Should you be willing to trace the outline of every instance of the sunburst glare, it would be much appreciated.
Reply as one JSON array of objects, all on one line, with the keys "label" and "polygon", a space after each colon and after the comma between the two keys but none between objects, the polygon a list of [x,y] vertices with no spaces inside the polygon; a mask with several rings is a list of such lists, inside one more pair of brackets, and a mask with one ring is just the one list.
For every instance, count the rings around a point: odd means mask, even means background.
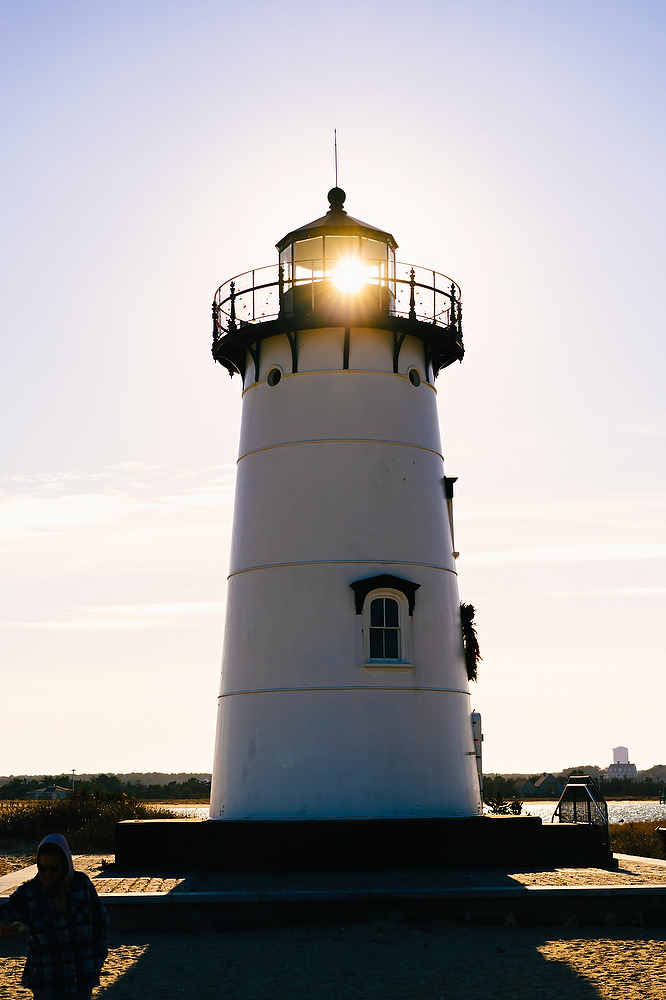
[{"label": "sunburst glare", "polygon": [[333,273],[332,277],[335,284],[341,291],[347,294],[351,294],[360,290],[365,283],[369,280],[370,274],[369,268],[356,258],[344,258],[339,264],[338,264]]}]

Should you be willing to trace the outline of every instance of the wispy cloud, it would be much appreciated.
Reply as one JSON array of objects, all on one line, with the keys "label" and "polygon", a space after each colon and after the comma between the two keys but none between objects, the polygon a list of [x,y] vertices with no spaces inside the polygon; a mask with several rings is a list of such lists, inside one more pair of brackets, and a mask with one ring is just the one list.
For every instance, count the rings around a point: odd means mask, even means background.
[{"label": "wispy cloud", "polygon": [[108,467],[113,470],[126,471],[135,474],[138,472],[153,473],[162,472],[165,468],[163,465],[151,464],[139,461],[128,461],[130,462],[117,463]]},{"label": "wispy cloud", "polygon": [[[230,506],[234,497],[235,467],[202,470],[166,475],[160,466],[151,466],[140,463],[123,463],[97,475],[84,475],[75,471],[54,476],[47,474],[24,477],[6,477],[0,481],[0,541],[8,542],[33,536],[52,536],[77,530],[112,526],[132,515],[162,510],[171,513],[197,508]],[[142,482],[136,479],[137,472],[144,476]],[[174,480],[178,480],[178,489],[174,490]]]},{"label": "wispy cloud", "polygon": [[635,431],[639,436],[658,439],[666,438],[666,421],[662,420],[655,420],[651,421],[646,421],[640,424],[636,427]]},{"label": "wispy cloud", "polygon": [[60,617],[43,620],[26,621],[7,623],[0,623],[0,628],[11,628],[71,630],[130,629],[161,628],[187,626],[195,619],[204,616],[222,616],[225,608],[224,602],[173,602],[174,603],[94,606],[67,609]]},{"label": "wispy cloud", "polygon": [[585,544],[570,546],[499,551],[490,551],[460,555],[460,563],[492,564],[527,563],[581,562],[598,561],[659,559],[666,558],[666,543],[612,543],[608,544]]},{"label": "wispy cloud", "polygon": [[0,499],[0,540],[8,541],[36,534],[50,534],[80,528],[109,525],[116,521],[129,510],[130,505],[126,499],[109,493],[85,493],[54,497],[46,497],[33,494],[7,497]]},{"label": "wispy cloud", "polygon": [[666,587],[656,587],[652,588],[646,587],[637,587],[633,588],[613,588],[584,591],[580,592],[580,596],[597,596],[604,597],[608,596],[629,597],[666,597]]},{"label": "wispy cloud", "polygon": [[626,587],[624,588],[603,588],[574,591],[554,591],[540,592],[531,596],[546,597],[577,597],[599,597],[603,598],[610,597],[639,597],[644,598],[655,597],[659,598],[666,597],[666,587]]}]

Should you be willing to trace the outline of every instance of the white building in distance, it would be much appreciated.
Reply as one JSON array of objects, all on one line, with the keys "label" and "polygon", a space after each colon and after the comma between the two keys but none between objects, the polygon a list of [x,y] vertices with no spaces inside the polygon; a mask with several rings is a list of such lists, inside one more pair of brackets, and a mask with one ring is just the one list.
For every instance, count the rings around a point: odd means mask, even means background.
[{"label": "white building in distance", "polygon": [[629,762],[628,748],[623,746],[613,747],[613,763],[609,765],[608,769],[599,776],[605,780],[611,780],[615,778],[636,780],[637,774],[637,769],[635,764]]}]

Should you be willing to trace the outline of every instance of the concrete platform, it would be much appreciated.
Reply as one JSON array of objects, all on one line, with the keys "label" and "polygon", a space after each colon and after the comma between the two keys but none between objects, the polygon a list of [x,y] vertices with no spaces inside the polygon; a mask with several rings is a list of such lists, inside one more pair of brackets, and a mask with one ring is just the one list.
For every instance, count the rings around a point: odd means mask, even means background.
[{"label": "concrete platform", "polygon": [[358,872],[485,867],[500,868],[519,864],[532,866],[607,867],[613,864],[612,854],[596,827],[586,824],[544,824],[538,816],[481,816],[452,818],[383,818],[276,820],[235,820],[157,819],[119,822],[115,834],[115,855],[117,863],[128,870],[140,870],[150,866],[163,869],[182,863],[183,859],[195,858],[198,869],[223,872],[294,872],[299,871]]},{"label": "concrete platform", "polygon": [[[617,868],[552,868],[538,871],[513,868],[343,872],[223,873],[186,870],[131,872],[120,870],[108,856],[76,856],[75,867],[88,872],[109,911],[114,930],[128,932],[201,932],[261,927],[323,919],[360,919],[369,914],[405,912],[426,916],[485,923],[565,926],[666,925],[666,862],[616,854]],[[4,902],[13,889],[36,873],[35,865],[0,878],[0,902]]]}]

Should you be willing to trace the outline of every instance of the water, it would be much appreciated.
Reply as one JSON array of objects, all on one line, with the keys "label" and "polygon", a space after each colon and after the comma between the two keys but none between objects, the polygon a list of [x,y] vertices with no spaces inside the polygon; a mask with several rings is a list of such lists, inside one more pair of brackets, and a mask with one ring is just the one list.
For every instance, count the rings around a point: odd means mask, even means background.
[{"label": "water", "polygon": [[[651,821],[666,820],[666,804],[660,804],[654,801],[612,801],[608,803],[610,823],[615,823],[637,821]],[[523,815],[539,816],[544,822],[550,822],[556,803],[555,801],[526,801],[523,806]],[[185,806],[178,806],[157,804],[157,808],[170,810],[178,816],[185,818],[207,819],[209,814],[208,806],[197,805]]]},{"label": "water", "polygon": [[[655,821],[666,819],[666,805],[654,801],[612,801],[608,802],[609,818],[610,823],[616,823],[636,821]],[[556,806],[556,801],[527,802],[523,803],[523,815],[539,816],[545,822],[550,822],[553,813]]]},{"label": "water", "polygon": [[169,804],[155,803],[153,808],[171,812],[178,817],[193,819],[208,819],[209,815],[209,806],[200,805],[180,806]]}]

